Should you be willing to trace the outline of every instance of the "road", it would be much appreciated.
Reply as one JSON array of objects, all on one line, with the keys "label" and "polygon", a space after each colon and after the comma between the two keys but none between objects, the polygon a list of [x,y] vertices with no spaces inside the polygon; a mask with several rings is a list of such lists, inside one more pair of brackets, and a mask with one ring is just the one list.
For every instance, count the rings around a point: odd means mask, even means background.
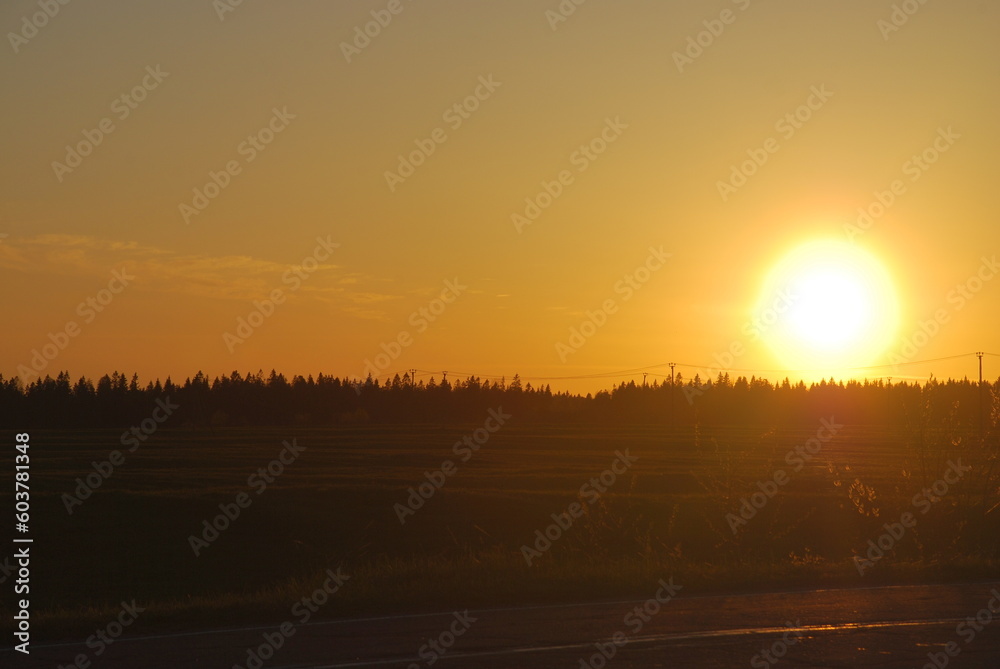
[{"label": "road", "polygon": [[[691,667],[881,667],[917,669],[1000,667],[1000,619],[1000,581],[960,585],[902,586],[727,595],[687,595],[682,588],[665,603],[669,590],[653,587],[647,600],[489,609],[313,622],[285,628],[293,633],[283,636],[279,625],[231,628],[142,636],[125,634],[99,657],[80,640],[36,646],[28,658],[7,648],[0,652],[0,665],[7,667],[69,667],[78,653],[85,653],[93,669],[125,667],[149,669],[191,667],[228,669],[263,666],[269,669],[336,669],[352,667],[383,667],[405,669],[454,667],[540,669]],[[259,649],[266,661],[255,661],[250,649]]]}]

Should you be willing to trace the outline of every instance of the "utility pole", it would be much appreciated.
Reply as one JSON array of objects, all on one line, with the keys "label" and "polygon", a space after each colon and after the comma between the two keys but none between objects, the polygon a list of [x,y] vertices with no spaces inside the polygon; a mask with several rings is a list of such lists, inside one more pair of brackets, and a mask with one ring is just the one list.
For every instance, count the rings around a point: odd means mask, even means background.
[{"label": "utility pole", "polygon": [[674,405],[675,400],[674,397],[675,394],[674,369],[677,363],[671,362],[667,364],[669,364],[671,371],[671,379],[670,402],[670,417],[672,426],[675,422]]},{"label": "utility pole", "polygon": [[979,428],[981,442],[984,438],[984,424],[983,379],[983,358],[984,352],[977,352],[976,354],[978,358],[979,366]]},{"label": "utility pole", "polygon": [[891,408],[890,399],[890,391],[892,387],[891,381],[893,380],[891,376],[887,378],[887,383],[885,395],[885,406],[886,424],[888,425],[890,422],[891,413],[890,406]]},{"label": "utility pole", "polygon": [[647,380],[646,382],[647,376],[647,372],[643,372],[643,384],[644,388],[647,384]]},{"label": "utility pole", "polygon": [[411,388],[415,387],[415,376],[416,370],[414,369],[410,369],[410,376]]}]

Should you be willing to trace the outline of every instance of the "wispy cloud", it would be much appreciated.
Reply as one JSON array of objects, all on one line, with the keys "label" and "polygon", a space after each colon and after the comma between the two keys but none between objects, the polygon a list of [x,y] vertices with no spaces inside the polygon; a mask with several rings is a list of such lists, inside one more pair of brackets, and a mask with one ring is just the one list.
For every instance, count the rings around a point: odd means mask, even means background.
[{"label": "wispy cloud", "polygon": [[[124,268],[136,276],[135,285],[149,290],[218,299],[250,300],[263,298],[274,288],[289,288],[282,280],[295,263],[285,263],[244,255],[228,255],[184,254],[132,241],[105,240],[87,236],[46,234],[32,237],[8,238],[0,247],[0,268],[32,273],[105,277],[111,270]],[[314,299],[362,318],[379,319],[384,317],[376,305],[401,299],[401,295],[371,290],[381,281],[355,272],[349,272],[337,264],[326,263],[308,277],[294,293],[296,299]]]}]

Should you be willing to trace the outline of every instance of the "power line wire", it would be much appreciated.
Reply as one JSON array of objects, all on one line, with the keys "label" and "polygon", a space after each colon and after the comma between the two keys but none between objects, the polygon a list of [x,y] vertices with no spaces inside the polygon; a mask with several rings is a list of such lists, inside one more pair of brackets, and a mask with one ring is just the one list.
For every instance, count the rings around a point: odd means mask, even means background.
[{"label": "power line wire", "polygon": [[[697,369],[716,370],[726,372],[746,372],[785,373],[805,373],[828,372],[830,368],[796,369],[747,369],[712,366],[701,366],[677,363],[677,366],[686,367]],[[904,361],[882,365],[849,367],[840,368],[846,371],[859,371],[885,369],[957,359],[976,355],[973,353],[963,354],[932,359],[912,361]]]},{"label": "power line wire", "polygon": [[[597,372],[589,374],[554,376],[534,376],[482,374],[476,374],[451,370],[438,372],[416,368],[414,376],[432,376],[439,373],[455,375],[459,377],[498,380],[512,379],[516,376],[523,381],[563,381],[601,379],[620,377],[634,377],[644,374],[669,378],[669,376],[655,373],[649,370],[668,367],[672,363],[661,363],[652,365],[608,372]],[[726,368],[710,365],[697,365],[685,363],[673,363],[678,367],[724,373],[734,372],[739,373],[766,373],[787,374],[830,372],[829,368],[798,369],[765,369],[743,368]],[[970,353],[935,358],[869,366],[845,367],[841,369],[848,372],[880,370],[946,361],[970,357],[976,354]],[[390,381],[399,372],[390,372],[383,376]],[[893,375],[894,378],[922,378],[920,377],[906,377]],[[990,356],[1000,357],[1000,354],[985,353]],[[383,375],[371,377],[380,380]]]}]

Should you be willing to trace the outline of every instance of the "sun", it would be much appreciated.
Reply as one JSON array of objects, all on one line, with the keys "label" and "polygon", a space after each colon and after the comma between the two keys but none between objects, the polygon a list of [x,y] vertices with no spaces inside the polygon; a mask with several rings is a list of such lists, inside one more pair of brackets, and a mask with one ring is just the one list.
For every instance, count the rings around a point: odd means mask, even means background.
[{"label": "sun", "polygon": [[871,253],[850,243],[834,240],[820,240],[801,245],[784,256],[769,272],[755,310],[756,331],[767,343],[781,363],[790,369],[834,371],[869,365],[887,350],[893,341],[897,331],[899,310],[891,277],[882,263]]}]

